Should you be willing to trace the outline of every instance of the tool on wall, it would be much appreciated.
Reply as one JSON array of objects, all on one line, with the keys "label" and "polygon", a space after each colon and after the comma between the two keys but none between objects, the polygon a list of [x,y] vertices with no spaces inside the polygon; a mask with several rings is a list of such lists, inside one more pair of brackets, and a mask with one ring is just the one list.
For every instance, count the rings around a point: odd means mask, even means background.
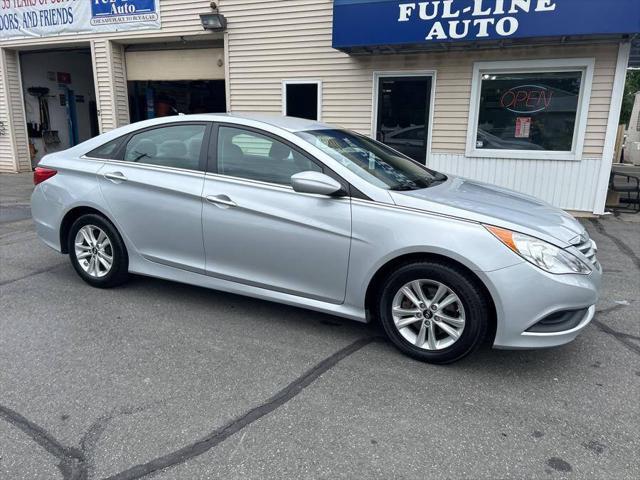
[{"label": "tool on wall", "polygon": [[58,135],[58,131],[52,130],[50,128],[50,118],[48,102],[49,88],[43,87],[31,87],[27,89],[29,94],[37,98],[39,106],[40,127],[38,130],[37,125],[33,127],[34,132],[40,131],[40,135],[46,145],[60,144],[60,140]]}]

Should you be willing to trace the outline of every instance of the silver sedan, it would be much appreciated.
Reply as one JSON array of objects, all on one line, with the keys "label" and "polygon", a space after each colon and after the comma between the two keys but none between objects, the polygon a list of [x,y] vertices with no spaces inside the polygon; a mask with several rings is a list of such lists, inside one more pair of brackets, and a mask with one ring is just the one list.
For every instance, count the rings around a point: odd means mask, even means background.
[{"label": "silver sedan", "polygon": [[452,363],[473,351],[486,339],[496,348],[538,348],[562,345],[574,339],[593,318],[601,276],[594,243],[574,217],[539,200],[501,188],[435,172],[370,138],[336,127],[305,120],[273,116],[212,114],[160,118],[119,128],[64,151],[45,156],[36,170],[32,209],[39,237],[49,246],[68,255],[79,276],[94,287],[111,287],[125,282],[130,273],[152,276],[307,308],[360,321],[379,320],[392,343],[408,355],[432,363]]}]

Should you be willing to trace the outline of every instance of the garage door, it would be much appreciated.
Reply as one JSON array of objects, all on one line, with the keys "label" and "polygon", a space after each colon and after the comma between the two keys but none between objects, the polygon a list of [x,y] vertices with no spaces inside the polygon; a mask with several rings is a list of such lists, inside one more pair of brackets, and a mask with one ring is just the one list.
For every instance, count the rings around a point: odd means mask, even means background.
[{"label": "garage door", "polygon": [[224,50],[220,48],[203,48],[197,49],[162,50],[152,51],[126,51],[126,62],[127,80],[132,81],[165,81],[188,80],[211,80],[224,79]]}]

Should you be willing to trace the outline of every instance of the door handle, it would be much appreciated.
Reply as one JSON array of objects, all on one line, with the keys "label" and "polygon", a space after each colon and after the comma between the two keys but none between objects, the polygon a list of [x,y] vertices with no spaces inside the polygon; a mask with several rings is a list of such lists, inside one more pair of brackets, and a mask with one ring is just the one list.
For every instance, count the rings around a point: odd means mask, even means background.
[{"label": "door handle", "polygon": [[102,176],[107,179],[112,181],[115,183],[121,182],[123,181],[127,181],[127,178],[123,173],[119,172],[109,172],[111,173],[106,173]]},{"label": "door handle", "polygon": [[209,196],[205,197],[208,202],[220,206],[231,207],[235,207],[238,205],[233,201],[226,195],[217,195],[213,196]]}]

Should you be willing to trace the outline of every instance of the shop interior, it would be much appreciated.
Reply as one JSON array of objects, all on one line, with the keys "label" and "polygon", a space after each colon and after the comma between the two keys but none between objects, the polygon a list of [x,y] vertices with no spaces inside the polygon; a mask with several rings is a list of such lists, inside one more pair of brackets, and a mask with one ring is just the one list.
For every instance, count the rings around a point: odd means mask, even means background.
[{"label": "shop interior", "polygon": [[212,113],[226,112],[225,87],[225,80],[191,80],[169,81],[144,81],[129,81],[128,85],[131,122],[139,121],[159,117],[183,114]]},{"label": "shop interior", "polygon": [[99,134],[97,110],[90,48],[68,48],[27,51],[20,52],[20,61],[29,144],[32,165],[36,164],[45,154],[66,149]]}]

